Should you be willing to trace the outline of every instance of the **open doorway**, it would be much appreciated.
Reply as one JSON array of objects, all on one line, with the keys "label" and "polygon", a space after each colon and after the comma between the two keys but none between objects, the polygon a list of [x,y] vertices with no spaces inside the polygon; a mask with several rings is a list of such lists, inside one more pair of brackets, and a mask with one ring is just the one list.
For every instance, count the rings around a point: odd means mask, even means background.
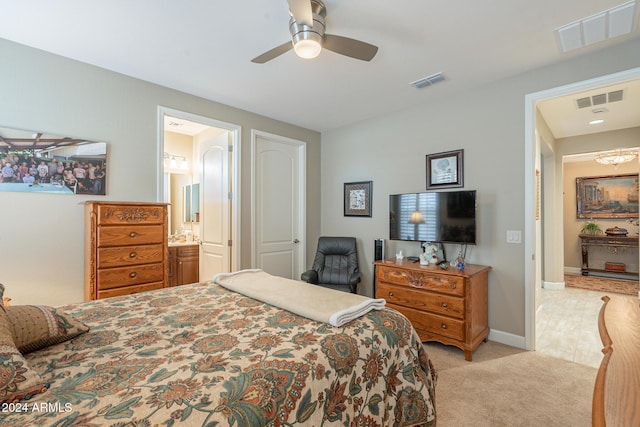
[{"label": "open doorway", "polygon": [[[561,185],[562,175],[562,155],[571,153],[564,153],[556,147],[545,152],[543,133],[538,122],[538,102],[640,79],[640,68],[598,78],[527,95],[525,100],[525,243],[524,254],[525,258],[525,345],[527,349],[534,350],[536,346],[536,313],[539,307],[539,292],[543,280],[548,279],[542,276],[543,253],[545,262],[552,254],[554,264],[549,267],[554,272],[554,278],[548,280],[562,282],[564,273],[562,214],[551,218],[544,216],[551,206],[561,211],[563,194]],[[544,212],[539,211],[540,185],[545,189]],[[545,227],[555,231],[552,238],[540,227],[543,222]]]},{"label": "open doorway", "polygon": [[199,245],[199,280],[209,280],[217,273],[238,270],[240,263],[240,188],[239,181],[240,149],[240,127],[213,119],[159,106],[158,113],[159,179],[158,200],[170,203],[170,231],[176,244],[191,242]]}]

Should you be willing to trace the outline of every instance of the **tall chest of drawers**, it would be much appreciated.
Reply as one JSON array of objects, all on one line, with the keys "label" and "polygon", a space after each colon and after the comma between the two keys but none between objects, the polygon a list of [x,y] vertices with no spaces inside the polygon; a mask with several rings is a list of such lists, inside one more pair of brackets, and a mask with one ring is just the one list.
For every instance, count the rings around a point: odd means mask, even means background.
[{"label": "tall chest of drawers", "polygon": [[85,205],[85,300],[93,300],[157,289],[165,287],[168,282],[168,205],[163,203],[113,202],[87,201]]},{"label": "tall chest of drawers", "polygon": [[452,267],[445,271],[434,265],[424,266],[411,261],[390,259],[375,262],[375,298],[385,298],[388,306],[401,312],[410,320],[423,342],[436,341],[463,349],[466,361],[472,361],[472,353],[489,335],[488,319],[488,273],[492,267],[468,264],[462,272]]}]

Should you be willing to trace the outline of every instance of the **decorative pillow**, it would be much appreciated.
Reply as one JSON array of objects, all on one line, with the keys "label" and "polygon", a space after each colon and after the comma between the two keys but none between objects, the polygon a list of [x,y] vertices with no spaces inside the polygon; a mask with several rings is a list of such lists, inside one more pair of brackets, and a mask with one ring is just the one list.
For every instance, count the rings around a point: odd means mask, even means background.
[{"label": "decorative pillow", "polygon": [[[67,314],[52,307],[29,305],[3,307],[13,336],[13,341],[20,353],[24,354],[69,340],[89,330],[89,327]],[[0,299],[4,291],[4,286],[0,285]]]},{"label": "decorative pillow", "polygon": [[69,340],[89,330],[88,326],[68,315],[52,307],[30,305],[7,306],[5,308],[15,344],[19,351],[24,354]]},{"label": "decorative pillow", "polygon": [[0,306],[0,403],[20,401],[20,400],[45,391],[47,387],[43,384],[42,380],[38,374],[31,370],[23,356],[14,345],[11,329],[4,307]]}]

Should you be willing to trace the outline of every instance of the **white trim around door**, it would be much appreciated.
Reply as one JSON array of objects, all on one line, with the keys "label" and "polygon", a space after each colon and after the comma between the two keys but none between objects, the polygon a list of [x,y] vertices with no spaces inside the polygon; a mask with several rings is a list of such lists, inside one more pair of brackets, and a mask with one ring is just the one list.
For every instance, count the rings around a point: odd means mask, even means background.
[{"label": "white trim around door", "polygon": [[166,115],[226,130],[232,135],[233,145],[231,157],[231,173],[228,179],[232,182],[233,194],[231,195],[232,227],[231,233],[232,247],[232,258],[231,267],[232,271],[240,270],[241,262],[241,179],[241,126],[234,124],[225,122],[212,118],[198,115],[162,106],[158,106],[157,117],[158,134],[157,157],[157,201],[163,201],[164,197],[163,159],[164,151],[164,116]]},{"label": "white trim around door", "polygon": [[536,188],[535,169],[537,148],[536,123],[536,104],[540,101],[598,88],[640,78],[640,68],[628,70],[542,91],[525,95],[525,139],[524,144],[525,150],[524,187],[524,205],[525,209],[524,240],[525,244],[524,252],[525,310],[525,349],[530,350],[535,350],[535,292],[536,286],[534,282],[535,276],[535,257],[540,255],[535,252],[537,240],[541,238],[536,233],[536,221],[535,216],[536,202]]}]

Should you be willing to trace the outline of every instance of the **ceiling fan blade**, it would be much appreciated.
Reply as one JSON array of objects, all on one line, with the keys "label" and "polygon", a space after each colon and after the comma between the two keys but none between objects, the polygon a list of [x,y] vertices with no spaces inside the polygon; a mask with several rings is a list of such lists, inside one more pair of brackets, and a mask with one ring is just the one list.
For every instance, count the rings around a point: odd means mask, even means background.
[{"label": "ceiling fan blade", "polygon": [[266,52],[251,60],[251,62],[261,64],[271,60],[283,54],[293,48],[291,41],[289,41],[272,49]]},{"label": "ceiling fan blade", "polygon": [[378,47],[365,42],[345,37],[328,34],[324,35],[323,47],[334,52],[357,59],[365,61],[370,61],[376,54],[378,50]]},{"label": "ceiling fan blade", "polygon": [[311,0],[288,0],[289,8],[292,15],[296,22],[312,27],[313,25],[313,17],[311,4]]}]

